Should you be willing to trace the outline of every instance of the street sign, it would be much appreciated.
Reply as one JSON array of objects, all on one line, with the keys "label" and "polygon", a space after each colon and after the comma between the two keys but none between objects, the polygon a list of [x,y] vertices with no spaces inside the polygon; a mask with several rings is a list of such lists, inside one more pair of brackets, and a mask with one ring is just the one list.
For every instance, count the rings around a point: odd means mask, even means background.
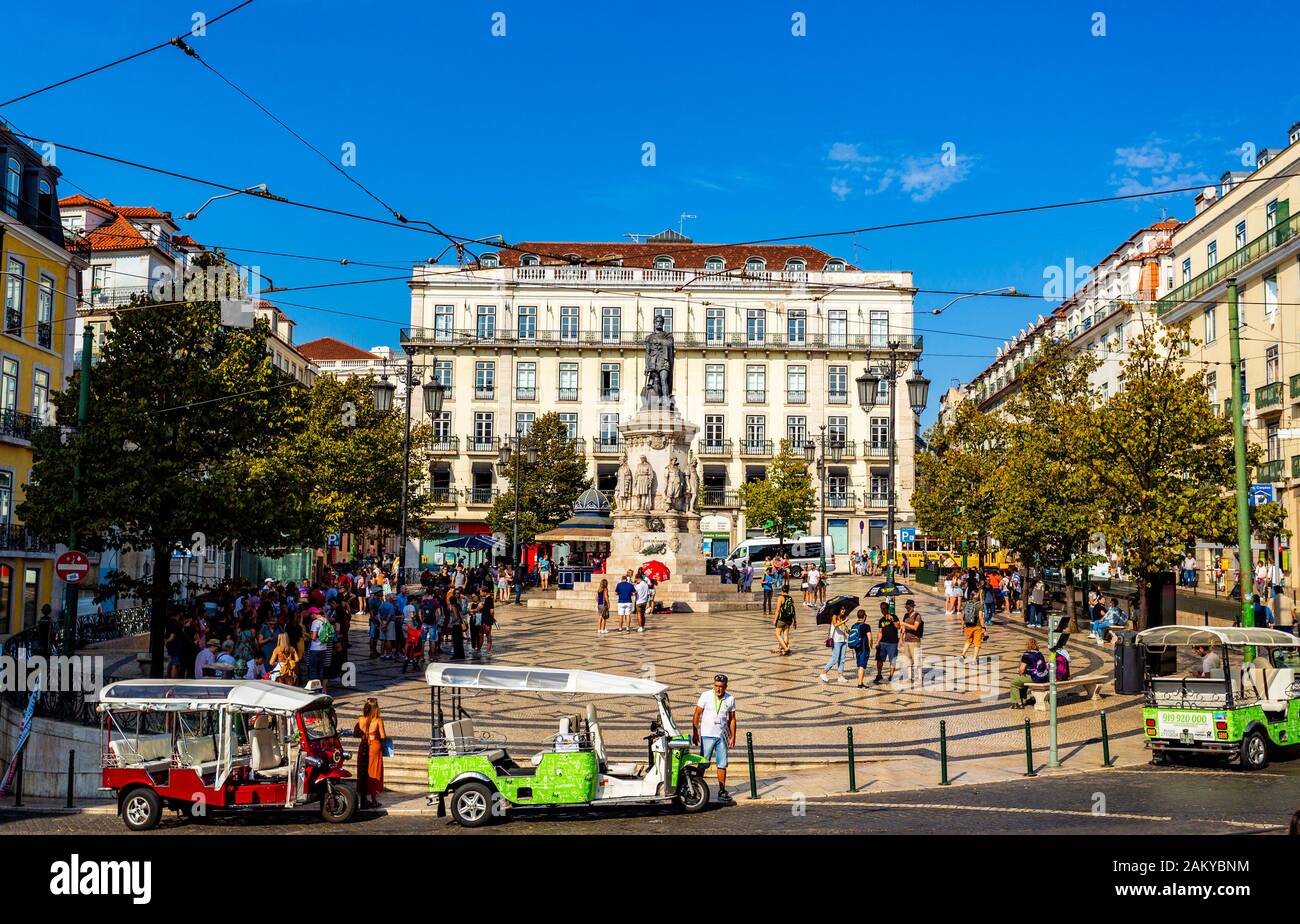
[{"label": "street sign", "polygon": [[327,547],[336,548],[340,546],[341,536],[339,533],[329,533],[327,539]]},{"label": "street sign", "polygon": [[69,584],[80,584],[90,570],[89,558],[81,551],[69,550],[58,557],[55,563],[55,571],[59,579]]},{"label": "street sign", "polygon": [[900,543],[914,543],[916,539],[916,528],[910,527],[901,527],[899,530],[899,535]]},{"label": "street sign", "polygon": [[1250,506],[1256,506],[1265,503],[1269,503],[1275,500],[1274,486],[1270,483],[1252,484],[1249,489],[1249,500]]}]

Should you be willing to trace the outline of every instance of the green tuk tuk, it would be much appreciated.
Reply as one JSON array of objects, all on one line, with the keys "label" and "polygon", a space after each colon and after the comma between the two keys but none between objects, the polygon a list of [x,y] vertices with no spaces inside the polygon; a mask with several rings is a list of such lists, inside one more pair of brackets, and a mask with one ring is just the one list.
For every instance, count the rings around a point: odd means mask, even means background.
[{"label": "green tuk tuk", "polygon": [[[709,802],[709,788],[703,777],[709,761],[691,752],[689,738],[678,731],[668,703],[666,686],[651,680],[580,670],[526,667],[431,664],[425,674],[431,689],[431,741],[428,765],[429,800],[443,815],[448,797],[452,817],[461,826],[476,827],[507,816],[515,810],[542,807],[591,807],[672,804],[689,813],[701,811]],[[558,731],[546,738],[542,748],[528,757],[513,758],[503,737],[479,728],[485,717],[471,718],[463,708],[464,693],[533,694],[571,702],[575,696],[643,697],[654,699],[657,715],[650,724],[645,761],[609,761],[599,715],[594,704],[588,704],[584,713],[567,713],[558,718]]]},{"label": "green tuk tuk", "polygon": [[[1266,767],[1271,752],[1300,745],[1300,688],[1295,673],[1300,664],[1300,639],[1277,629],[1172,625],[1152,628],[1136,634],[1145,665],[1143,727],[1153,763],[1163,763],[1175,755],[1200,754],[1227,759],[1248,770]],[[1201,649],[1194,663],[1179,665],[1179,649]]]}]

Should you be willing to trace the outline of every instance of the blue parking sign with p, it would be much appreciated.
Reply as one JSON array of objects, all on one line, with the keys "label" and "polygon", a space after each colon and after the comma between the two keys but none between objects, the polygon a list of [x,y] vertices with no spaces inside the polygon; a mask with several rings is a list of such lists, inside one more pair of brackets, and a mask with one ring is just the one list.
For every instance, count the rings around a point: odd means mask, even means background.
[{"label": "blue parking sign with p", "polygon": [[1249,489],[1249,502],[1250,506],[1257,506],[1261,504],[1273,502],[1275,499],[1274,486],[1270,483],[1263,483],[1261,484],[1252,484]]}]

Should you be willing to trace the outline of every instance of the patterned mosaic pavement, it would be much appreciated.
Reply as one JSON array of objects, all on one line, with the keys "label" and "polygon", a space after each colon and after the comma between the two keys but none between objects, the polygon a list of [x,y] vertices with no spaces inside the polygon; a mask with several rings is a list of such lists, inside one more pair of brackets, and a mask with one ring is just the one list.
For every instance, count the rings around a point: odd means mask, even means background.
[{"label": "patterned mosaic pavement", "polygon": [[[738,705],[740,748],[750,731],[759,761],[813,761],[846,758],[846,728],[852,725],[857,758],[922,757],[937,759],[939,720],[946,721],[950,759],[954,762],[1024,753],[1024,718],[1031,718],[1036,748],[1047,745],[1046,713],[1009,709],[1006,676],[1015,670],[1030,632],[1043,645],[1045,631],[1025,629],[1018,614],[1000,614],[977,664],[959,662],[962,634],[959,617],[943,615],[941,599],[918,587],[916,599],[926,622],[924,682],[904,681],[858,689],[855,683],[822,683],[817,678],[830,652],[824,645],[826,629],[815,625],[813,611],[802,606],[790,656],[774,655],[770,617],[752,613],[674,614],[652,618],[645,633],[596,634],[594,613],[509,606],[500,608],[495,654],[483,663],[578,668],[653,678],[668,685],[678,724],[688,729],[693,703],[718,671],[727,674]],[[352,633],[358,684],[352,690],[334,690],[344,720],[350,722],[365,695],[377,695],[399,752],[417,754],[426,749],[430,733],[430,691],[415,671],[402,676],[400,664],[368,659],[364,632]],[[527,754],[555,731],[559,715],[585,711],[586,700],[554,701],[515,695],[475,697],[464,702],[478,727],[503,735],[511,748]],[[1063,756],[1095,746],[1100,734],[1098,708],[1106,709],[1111,739],[1137,735],[1140,717],[1139,698],[1108,695],[1093,703],[1071,692],[1062,695],[1059,728]],[[650,700],[595,699],[609,749],[623,758],[641,755],[653,710]],[[1069,647],[1073,676],[1112,670],[1109,649],[1075,638]],[[835,593],[862,593],[869,579],[839,576]]]}]

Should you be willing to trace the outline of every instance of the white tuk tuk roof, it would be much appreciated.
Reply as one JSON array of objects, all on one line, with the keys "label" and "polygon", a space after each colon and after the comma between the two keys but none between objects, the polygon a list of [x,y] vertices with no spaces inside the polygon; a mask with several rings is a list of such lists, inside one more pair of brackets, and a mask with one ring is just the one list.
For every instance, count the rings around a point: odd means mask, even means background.
[{"label": "white tuk tuk roof", "polygon": [[142,679],[116,681],[107,685],[99,691],[100,708],[115,706],[156,710],[183,711],[221,703],[252,709],[264,709],[283,712],[292,712],[315,706],[322,708],[332,705],[332,698],[326,695],[264,680],[195,679]]},{"label": "white tuk tuk roof", "polygon": [[1172,625],[1149,628],[1137,634],[1136,641],[1149,647],[1160,646],[1190,646],[1203,645],[1212,647],[1220,645],[1274,647],[1300,647],[1300,639],[1293,635],[1276,629],[1260,628]]},{"label": "white tuk tuk roof", "polygon": [[650,680],[583,670],[511,666],[485,666],[436,664],[427,667],[426,680],[432,686],[487,690],[522,691],[581,694],[639,696],[655,696],[668,690],[666,685]]}]

